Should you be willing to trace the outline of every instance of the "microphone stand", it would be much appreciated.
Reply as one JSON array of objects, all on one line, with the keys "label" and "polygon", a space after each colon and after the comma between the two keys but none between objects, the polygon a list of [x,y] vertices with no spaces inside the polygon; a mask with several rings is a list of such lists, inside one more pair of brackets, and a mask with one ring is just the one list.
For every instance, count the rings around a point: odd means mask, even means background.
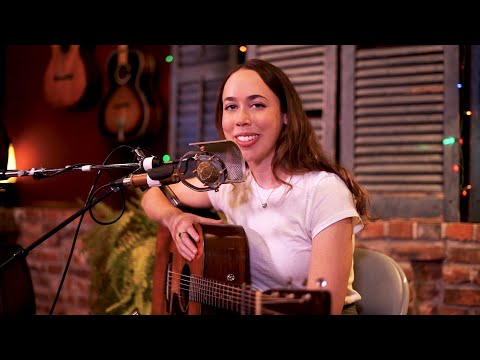
[{"label": "microphone stand", "polygon": [[[244,181],[244,164],[242,155],[238,147],[234,142],[225,140],[218,140],[220,141],[192,143],[189,145],[196,145],[203,152],[223,146],[223,144],[230,144],[236,149],[235,153],[241,161],[241,178],[227,179],[226,172],[226,166],[221,158],[216,155],[200,154],[194,151],[187,152],[179,161],[180,164],[188,163],[190,160],[203,161],[206,169],[202,169],[200,177],[196,176],[203,182],[206,181],[210,185],[205,188],[199,188],[187,182],[183,177],[186,168],[180,171],[180,177],[175,170],[174,164],[164,163],[165,167],[161,167],[154,171],[149,171],[146,173],[156,177],[154,180],[165,179],[166,174],[174,176],[173,182],[180,180],[188,187],[196,191],[216,190],[221,183],[236,182]],[[29,170],[0,170],[0,180],[5,180],[11,177],[31,176],[36,180],[57,175],[66,171],[84,171],[118,169],[137,169],[141,168],[140,163],[126,163],[122,164],[109,164],[103,165],[87,164],[68,166],[64,168],[50,169],[41,168],[37,169],[33,168]],[[96,199],[91,201],[68,218],[27,247],[25,249],[21,248],[14,253],[9,259],[0,265],[0,270],[6,266],[15,259],[21,257],[26,257],[28,253],[42,243],[47,239],[100,202],[112,193],[120,190],[120,186],[131,185],[136,185],[131,176],[118,180],[110,184],[110,189]],[[142,158],[144,154],[138,148],[137,159]],[[210,178],[211,172],[216,175]],[[213,158],[217,162],[210,162]],[[142,175],[141,180],[145,181]]]},{"label": "microphone stand", "polygon": [[[72,166],[66,166],[65,168],[49,169],[42,168],[38,169],[33,168],[30,170],[0,170],[0,180],[5,180],[11,177],[31,176],[36,180],[59,174],[66,171],[87,171],[98,170],[121,169],[139,169],[139,163],[125,163],[123,164],[115,164],[99,165],[91,164]],[[0,271],[10,263],[16,259],[25,258],[29,252],[38,246],[51,236],[56,233],[70,223],[107,197],[112,193],[117,191],[120,189],[120,185],[111,183],[109,190],[97,198],[91,201],[68,218],[25,248],[20,248],[8,259],[4,262],[0,264]]]},{"label": "microphone stand", "polygon": [[98,197],[87,204],[54,228],[46,233],[37,240],[25,248],[21,248],[16,251],[11,257],[0,265],[0,271],[11,262],[18,258],[25,258],[31,250],[32,250],[42,243],[51,236],[56,233],[70,223],[80,216],[114,192],[118,191],[120,188],[117,186],[111,186],[108,191]]}]

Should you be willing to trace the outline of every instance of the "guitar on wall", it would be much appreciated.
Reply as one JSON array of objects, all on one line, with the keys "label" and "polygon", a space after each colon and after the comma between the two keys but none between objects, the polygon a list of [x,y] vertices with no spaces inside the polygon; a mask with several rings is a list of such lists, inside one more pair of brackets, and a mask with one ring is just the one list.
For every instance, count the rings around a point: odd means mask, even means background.
[{"label": "guitar on wall", "polygon": [[329,315],[331,303],[330,294],[327,290],[296,290],[284,289],[262,292],[251,289],[248,285],[250,281],[248,246],[244,230],[241,226],[222,224],[213,225],[196,223],[195,227],[200,236],[200,240],[197,246],[200,255],[190,263],[179,254],[167,228],[159,226],[157,233],[157,242],[154,267],[152,301],[152,314],[165,315],[234,314],[247,315]]},{"label": "guitar on wall", "polygon": [[104,135],[119,143],[127,143],[141,138],[155,136],[161,128],[162,114],[160,103],[156,97],[155,84],[158,69],[154,57],[146,54],[137,49],[130,49],[128,45],[120,45],[109,57],[107,61],[107,70],[109,86],[107,94],[101,103],[99,115],[99,127]]},{"label": "guitar on wall", "polygon": [[51,56],[44,75],[44,82],[43,87],[45,99],[53,108],[72,110],[85,109],[96,104],[101,96],[101,76],[94,57],[94,46],[89,47],[78,45],[51,45]]}]

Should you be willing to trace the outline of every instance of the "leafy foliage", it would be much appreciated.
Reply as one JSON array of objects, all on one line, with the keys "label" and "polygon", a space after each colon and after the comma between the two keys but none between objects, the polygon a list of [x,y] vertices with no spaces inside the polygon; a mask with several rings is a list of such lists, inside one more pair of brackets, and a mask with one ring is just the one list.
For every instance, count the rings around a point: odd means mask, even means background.
[{"label": "leafy foliage", "polygon": [[[148,218],[140,205],[141,191],[137,189],[136,193],[127,201],[125,212],[117,222],[109,225],[95,225],[82,235],[84,250],[88,255],[88,260],[90,268],[90,303],[92,314],[110,314],[115,315],[130,314],[137,309],[142,315],[151,314],[151,298],[157,224]],[[107,219],[112,219],[117,216],[117,212],[103,203],[99,203],[95,208],[95,212],[100,214]]]}]

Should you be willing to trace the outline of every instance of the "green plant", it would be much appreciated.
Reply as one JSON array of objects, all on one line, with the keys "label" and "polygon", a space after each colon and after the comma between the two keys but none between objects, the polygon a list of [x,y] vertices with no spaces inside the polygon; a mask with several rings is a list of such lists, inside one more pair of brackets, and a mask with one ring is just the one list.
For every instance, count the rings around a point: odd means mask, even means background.
[{"label": "green plant", "polygon": [[[151,296],[157,225],[146,216],[140,204],[141,191],[137,188],[132,197],[127,200],[125,212],[117,222],[107,225],[96,224],[82,235],[83,249],[88,255],[88,260],[90,268],[90,304],[92,313],[117,315],[130,314],[135,310],[145,315],[151,313]],[[114,210],[103,203],[99,203],[95,208],[95,214],[100,213],[104,219],[112,219],[118,215],[118,210]]]}]

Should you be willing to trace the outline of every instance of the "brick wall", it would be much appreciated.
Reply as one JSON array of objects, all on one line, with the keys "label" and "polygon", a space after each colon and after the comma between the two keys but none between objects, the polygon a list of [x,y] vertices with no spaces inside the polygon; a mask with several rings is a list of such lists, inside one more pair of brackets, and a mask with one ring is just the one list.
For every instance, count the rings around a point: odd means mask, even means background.
[{"label": "brick wall", "polygon": [[441,314],[476,315],[480,314],[480,223],[450,223],[416,220],[392,220],[390,221],[379,221],[370,224],[358,235],[356,245],[384,252],[398,261],[404,270],[409,281],[411,296],[409,310],[409,314],[425,315],[430,314]]},{"label": "brick wall", "polygon": [[[397,260],[405,271],[410,283],[411,296],[409,310],[409,314],[480,314],[480,223],[450,223],[416,220],[392,220],[390,221],[379,221],[367,225],[357,238],[357,246],[374,249],[385,253]],[[78,219],[31,250],[26,259],[30,267],[35,294],[37,314],[48,314],[53,304],[78,223]],[[17,243],[26,248],[49,231],[73,214],[77,209],[29,208],[4,209],[0,210],[0,230],[4,238],[13,234],[17,237]],[[89,314],[88,300],[89,274],[87,259],[83,253],[81,240],[77,242],[72,261],[53,314]],[[87,213],[85,217],[81,232],[87,230],[93,223]]]},{"label": "brick wall", "polygon": [[[26,250],[31,249],[26,256],[26,260],[29,266],[35,295],[36,315],[50,314],[71,249],[79,219],[75,220],[33,248],[30,247],[57,226],[74,214],[79,209],[31,208],[16,208],[10,209],[0,208],[0,229],[2,233],[12,240],[11,234],[15,232],[16,242]],[[82,251],[82,243],[78,238],[66,277],[54,309],[53,314],[67,314],[76,315],[89,314],[88,298],[89,292],[89,270],[86,256]],[[93,223],[87,213],[82,224],[80,234],[89,228]],[[8,238],[2,235],[2,239]]]}]

